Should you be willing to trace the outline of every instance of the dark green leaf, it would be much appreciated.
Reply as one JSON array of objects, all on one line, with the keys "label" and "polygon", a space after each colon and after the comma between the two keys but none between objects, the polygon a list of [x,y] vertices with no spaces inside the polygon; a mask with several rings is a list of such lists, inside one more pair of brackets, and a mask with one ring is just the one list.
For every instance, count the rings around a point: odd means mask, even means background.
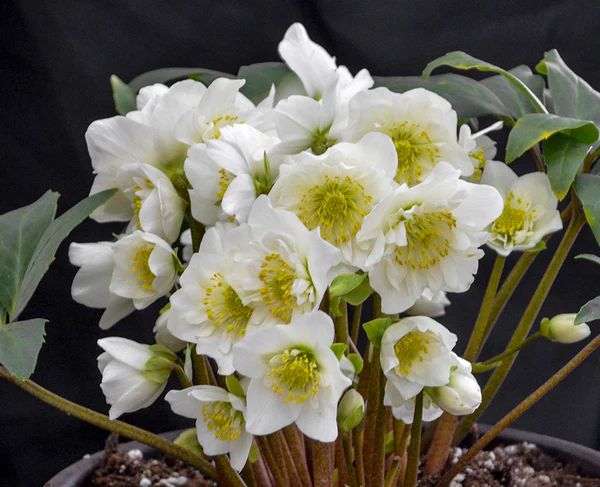
[{"label": "dark green leaf", "polygon": [[592,254],[580,254],[574,257],[574,258],[578,260],[587,260],[595,263],[599,265],[600,265],[600,257],[596,255]]},{"label": "dark green leaf", "polygon": [[103,204],[116,193],[116,189],[111,189],[90,196],[81,201],[52,222],[46,229],[35,249],[29,261],[23,278],[15,308],[11,315],[12,320],[16,319],[26,306],[38,285],[54,259],[57,250],[61,243],[66,239],[73,229],[77,226],[97,208]]},{"label": "dark green leaf", "polygon": [[419,87],[427,89],[447,99],[457,112],[459,120],[489,115],[500,116],[510,116],[510,112],[494,92],[479,82],[465,76],[454,74],[444,74],[431,77],[425,80],[418,76],[404,77],[374,77],[375,86],[384,86],[392,91],[401,93]]},{"label": "dark green leaf", "polygon": [[509,134],[506,150],[506,162],[509,163],[513,161],[539,142],[549,139],[554,134],[561,133],[572,138],[576,141],[590,145],[598,139],[598,130],[592,122],[588,121],[561,117],[556,115],[536,113],[537,114],[527,114],[519,119]]},{"label": "dark green leaf", "polygon": [[236,77],[240,79],[245,79],[246,83],[241,89],[242,93],[252,100],[253,102],[258,103],[268,95],[272,85],[279,86],[297,76],[282,62],[264,62],[245,66],[241,66]]},{"label": "dark green leaf", "polygon": [[34,370],[41,347],[44,341],[45,332],[44,327],[47,320],[38,318],[24,321],[10,323],[0,327],[0,363],[13,375],[20,379],[25,380],[29,378]]},{"label": "dark green leaf", "polygon": [[208,86],[214,80],[221,77],[230,78],[236,78],[231,74],[209,69],[188,67],[174,67],[172,68],[163,68],[150,71],[137,76],[129,82],[129,86],[134,93],[137,93],[142,87],[151,85],[157,83],[170,84],[173,82],[189,78],[199,81]]},{"label": "dark green leaf", "polygon": [[362,325],[366,333],[369,340],[374,346],[379,347],[381,346],[381,341],[384,333],[387,328],[392,325],[392,320],[389,318],[378,318],[371,321],[367,322]]},{"label": "dark green leaf", "polygon": [[16,304],[20,288],[29,263],[38,243],[45,231],[52,222],[56,212],[58,193],[48,191],[38,200],[30,205],[11,211],[0,216],[0,308],[12,315]]},{"label": "dark green leaf", "polygon": [[121,115],[125,115],[131,111],[135,111],[137,107],[136,102],[136,94],[128,85],[115,75],[111,75],[110,80],[114,103],[116,112]]},{"label": "dark green leaf", "polygon": [[[518,89],[502,75],[496,75],[482,80],[480,83],[486,87],[496,95],[501,101],[508,111],[508,114],[516,119],[527,113],[536,112],[536,108],[528,97],[522,91]],[[528,66],[520,65],[508,71],[528,86],[538,99],[543,99],[544,81],[541,76],[533,74],[531,70]]]},{"label": "dark green leaf", "polygon": [[585,215],[588,223],[595,237],[598,244],[600,245],[600,175],[580,174],[576,178],[574,187],[578,197],[581,201],[583,205]]},{"label": "dark green leaf", "polygon": [[575,319],[575,325],[583,323],[588,323],[600,319],[600,295],[584,304],[578,313]]},{"label": "dark green leaf", "polygon": [[547,167],[547,173],[553,190],[559,199],[563,200],[567,194],[576,176],[581,170],[583,166],[585,157],[589,149],[589,145],[581,143],[572,138],[562,134],[558,133],[549,138],[543,145],[543,151],[544,157]]},{"label": "dark green leaf", "polygon": [[556,113],[561,116],[593,121],[600,126],[600,94],[592,88],[589,84],[574,73],[564,62],[556,50],[552,50],[545,53],[544,59],[537,65],[536,69],[543,74],[547,75],[549,87],[553,103],[553,108]]}]

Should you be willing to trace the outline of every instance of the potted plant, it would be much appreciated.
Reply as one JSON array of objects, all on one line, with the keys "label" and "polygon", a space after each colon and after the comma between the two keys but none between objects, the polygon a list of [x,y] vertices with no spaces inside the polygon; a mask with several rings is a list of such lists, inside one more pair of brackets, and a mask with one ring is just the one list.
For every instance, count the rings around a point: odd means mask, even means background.
[{"label": "potted plant", "polygon": [[[401,486],[457,484],[469,465],[499,434],[569,374],[600,345],[596,335],[572,359],[463,452],[456,449],[497,393],[519,353],[537,339],[570,344],[590,337],[589,322],[600,318],[600,298],[574,305],[580,311],[539,319],[539,311],[581,229],[588,224],[600,242],[600,178],[597,174],[600,95],[568,68],[556,51],[547,52],[534,73],[524,66],[508,71],[458,51],[429,62],[421,77],[374,78],[364,69],[354,75],[311,40],[301,24],[291,25],[278,47],[283,62],[242,66],[236,76],[207,69],[163,69],[144,74],[127,83],[111,78],[117,116],[93,122],[85,134],[95,176],[89,198],[55,219],[57,194],[49,192],[33,204],[0,216],[1,260],[4,282],[0,295],[0,376],[72,416],[142,443],[190,465],[206,478],[230,486],[336,485]],[[98,324],[105,330],[157,301],[163,304],[155,325],[155,344],[142,344],[117,336],[99,339],[101,387],[110,408],[108,416],[62,398],[29,380],[43,341],[45,319],[18,320],[61,243],[87,215],[99,222],[123,222],[123,231],[110,240],[71,244],[69,257],[78,270],[71,289],[74,301],[103,311]],[[550,238],[561,239],[504,352],[480,359],[480,352],[519,283]],[[463,357],[454,352],[458,337],[442,323],[451,293],[468,292],[485,249],[497,255]],[[181,384],[164,395],[174,413],[196,420],[194,429],[162,437],[116,418],[149,406],[161,397],[172,374]],[[493,131],[509,128],[505,161],[497,161]],[[528,152],[534,157],[535,171],[519,175],[508,165]],[[440,67],[489,73],[481,82],[458,74],[431,74]],[[598,475],[598,458],[583,449],[591,468],[586,475]],[[492,116],[499,121],[477,132],[478,119]],[[515,265],[505,272],[506,256],[520,253]],[[600,256],[585,254],[578,257],[600,264]],[[477,377],[491,371],[482,391]],[[505,440],[519,441],[513,432]]]}]

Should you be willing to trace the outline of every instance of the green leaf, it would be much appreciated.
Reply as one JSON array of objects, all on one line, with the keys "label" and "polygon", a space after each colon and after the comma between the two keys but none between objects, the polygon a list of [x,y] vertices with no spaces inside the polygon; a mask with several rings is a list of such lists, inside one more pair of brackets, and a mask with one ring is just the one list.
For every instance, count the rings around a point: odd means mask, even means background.
[{"label": "green leaf", "polygon": [[115,108],[116,112],[121,115],[125,115],[128,113],[137,109],[135,92],[125,83],[121,79],[115,75],[111,75],[110,80]]},{"label": "green leaf", "polygon": [[107,201],[116,193],[117,189],[110,189],[87,197],[68,210],[55,220],[47,227],[38,244],[29,262],[24,276],[15,308],[11,315],[12,320],[16,319],[26,306],[52,262],[60,245],[78,225],[96,209]]},{"label": "green leaf", "polygon": [[232,394],[236,396],[244,399],[246,395],[238,379],[233,375],[228,375],[225,379],[227,390]]},{"label": "green leaf", "polygon": [[590,121],[566,118],[551,114],[526,114],[518,120],[509,135],[506,150],[506,162],[509,163],[516,159],[536,144],[544,140],[548,139],[555,134],[560,133],[572,138],[577,142],[590,145],[596,141],[598,137],[598,130],[594,124]]},{"label": "green leaf", "polygon": [[586,155],[589,149],[589,145],[581,143],[572,138],[562,134],[558,133],[549,138],[543,145],[543,153],[547,168],[547,173],[553,190],[556,195],[561,201],[564,199],[577,175],[582,169]]},{"label": "green leaf", "polygon": [[339,362],[343,356],[348,347],[347,346],[346,344],[338,342],[334,343],[330,346],[330,347],[333,352],[338,360]]},{"label": "green leaf", "polygon": [[600,319],[600,296],[599,296],[585,303],[577,314],[575,320],[575,325],[583,323],[588,323],[592,321]]},{"label": "green leaf", "polygon": [[541,240],[533,247],[529,249],[525,250],[525,252],[534,253],[536,253],[547,249],[547,245],[545,241]]},{"label": "green leaf", "polygon": [[39,353],[44,340],[45,331],[44,327],[47,320],[39,318],[23,321],[15,322],[0,326],[0,363],[13,375],[22,380],[28,379],[34,371]]},{"label": "green leaf", "polygon": [[381,340],[386,329],[392,324],[392,320],[389,318],[378,318],[371,321],[367,322],[362,325],[366,333],[369,340],[374,346],[379,347],[381,346]]},{"label": "green leaf", "polygon": [[525,94],[535,108],[537,112],[546,112],[545,108],[539,99],[525,83],[512,73],[490,63],[480,60],[461,51],[453,51],[442,56],[428,63],[422,74],[423,78],[427,79],[430,75],[432,71],[441,66],[447,66],[462,70],[473,70],[496,73],[506,78],[513,87]]},{"label": "green leaf", "polygon": [[434,92],[448,100],[458,115],[459,119],[464,120],[488,115],[501,116],[511,116],[510,112],[494,92],[479,82],[468,77],[455,74],[444,74],[431,77],[425,80],[418,76],[402,77],[374,77],[375,86],[384,86],[392,91],[402,93],[408,90],[421,87]]},{"label": "green leaf", "polygon": [[60,194],[48,191],[38,200],[30,205],[11,211],[0,216],[0,307],[6,312],[13,314],[22,282],[32,256],[45,231],[53,221],[56,211],[57,200]]},{"label": "green leaf", "polygon": [[255,103],[259,102],[269,94],[272,85],[279,86],[297,76],[282,62],[265,62],[249,65],[241,66],[236,77],[247,80],[245,84],[241,89],[241,92]]},{"label": "green leaf", "polygon": [[361,284],[348,293],[344,294],[342,297],[345,301],[354,306],[361,304],[374,292],[370,285],[368,279],[364,279]]},{"label": "green leaf", "polygon": [[358,274],[342,274],[335,277],[330,285],[329,289],[329,293],[330,297],[334,297],[343,296],[348,293],[352,291],[360,285],[367,278],[367,274]]},{"label": "green leaf", "polygon": [[577,195],[583,205],[585,215],[588,223],[595,237],[598,244],[600,245],[600,175],[580,174],[576,178],[574,187]]},{"label": "green leaf", "polygon": [[197,433],[195,428],[191,428],[183,431],[173,442],[178,445],[184,448],[199,454],[203,456],[203,451],[198,441],[197,437]]},{"label": "green leaf", "polygon": [[182,67],[174,67],[170,68],[163,68],[154,70],[138,75],[129,82],[129,86],[135,94],[143,87],[157,83],[170,84],[173,82],[189,78],[201,82],[207,86],[216,79],[222,77],[233,79],[235,76],[231,74],[204,68]]},{"label": "green leaf", "polygon": [[350,353],[347,357],[348,359],[353,365],[355,372],[356,375],[361,374],[359,373],[363,370],[364,364],[364,362],[362,358],[356,353]]},{"label": "green leaf", "polygon": [[555,113],[562,116],[587,120],[592,120],[600,126],[600,93],[594,90],[589,84],[574,73],[564,62],[556,50],[552,50],[545,53],[544,58],[536,67],[538,72],[547,75],[549,87],[553,103],[553,108]]},{"label": "green leaf", "polygon": [[[514,84],[509,81],[505,76],[499,74],[479,81],[484,86],[494,93],[501,101],[508,112],[508,114],[516,119],[527,113],[536,112],[536,108],[529,98],[522,91],[515,88]],[[522,65],[507,71],[523,82],[535,95],[539,100],[543,99],[543,94],[545,85],[544,80],[541,76],[533,74],[531,70],[528,66]]]},{"label": "green leaf", "polygon": [[574,258],[578,260],[587,260],[595,263],[599,265],[600,265],[600,256],[599,256],[592,254],[580,254],[574,257]]}]

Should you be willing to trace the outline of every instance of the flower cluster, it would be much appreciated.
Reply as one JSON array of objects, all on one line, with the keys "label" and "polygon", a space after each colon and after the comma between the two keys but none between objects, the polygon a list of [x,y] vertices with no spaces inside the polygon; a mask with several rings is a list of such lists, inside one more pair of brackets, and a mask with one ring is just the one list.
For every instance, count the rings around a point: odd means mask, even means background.
[{"label": "flower cluster", "polygon": [[357,381],[355,364],[333,341],[351,343],[337,332],[329,312],[328,287],[337,276],[352,274],[365,276],[385,315],[410,314],[386,329],[381,341],[380,366],[387,379],[384,402],[398,419],[411,423],[417,394],[424,394],[424,419],[436,419],[443,410],[459,415],[471,413],[481,402],[481,392],[471,372],[471,364],[452,352],[457,337],[428,316],[441,316],[449,302],[445,293],[465,293],[472,283],[486,244],[501,255],[534,247],[547,234],[562,228],[557,202],[543,173],[518,176],[502,162],[492,161],[495,145],[483,132],[472,134],[468,126],[459,127],[456,113],[446,99],[421,88],[398,94],[375,84],[366,69],[354,75],[309,38],[302,24],[292,24],[279,46],[279,53],[296,78],[285,90],[274,89],[256,105],[241,92],[245,80],[218,78],[207,86],[190,78],[171,85],[155,84],[139,90],[136,111],[91,123],[86,136],[95,176],[91,193],[117,187],[119,193],[92,215],[98,222],[127,222],[122,234],[112,241],[71,245],[70,261],[79,268],[71,291],[76,302],[104,310],[99,326],[109,328],[135,310],[144,309],[159,299],[165,305],[155,326],[157,347],[114,338],[99,341],[106,352],[99,357],[103,389],[114,417],[149,405],[161,394],[171,371],[177,369],[198,383],[178,353],[186,349],[186,361],[215,360],[219,375],[235,378],[236,390],[205,384],[168,392],[166,398],[176,413],[196,419],[198,439],[207,455],[229,454],[233,468],[243,468],[255,436],[267,435],[293,423],[308,438],[330,443],[338,436],[339,398]]}]

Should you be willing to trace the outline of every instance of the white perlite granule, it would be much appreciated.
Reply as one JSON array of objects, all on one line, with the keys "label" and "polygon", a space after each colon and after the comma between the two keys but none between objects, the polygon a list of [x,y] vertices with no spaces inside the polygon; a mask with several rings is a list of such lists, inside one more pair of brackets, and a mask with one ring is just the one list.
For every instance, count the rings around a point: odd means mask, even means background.
[{"label": "white perlite granule", "polygon": [[151,480],[145,477],[140,478],[139,487],[151,487],[152,483]]},{"label": "white perlite granule", "polygon": [[131,460],[139,460],[143,459],[143,453],[138,449],[132,449],[127,452],[127,457]]}]

